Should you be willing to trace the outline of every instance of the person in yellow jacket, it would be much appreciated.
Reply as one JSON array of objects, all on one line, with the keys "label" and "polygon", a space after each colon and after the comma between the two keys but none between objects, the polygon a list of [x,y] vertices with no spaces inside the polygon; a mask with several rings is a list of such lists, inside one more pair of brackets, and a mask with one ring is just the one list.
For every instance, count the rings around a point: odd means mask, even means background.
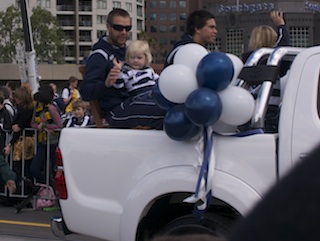
[{"label": "person in yellow jacket", "polygon": [[65,109],[65,113],[67,116],[71,113],[73,109],[72,108],[73,103],[78,99],[82,97],[77,89],[78,85],[78,79],[72,75],[69,79],[69,85],[68,87],[63,89],[61,98],[62,97],[64,102],[66,106]]}]

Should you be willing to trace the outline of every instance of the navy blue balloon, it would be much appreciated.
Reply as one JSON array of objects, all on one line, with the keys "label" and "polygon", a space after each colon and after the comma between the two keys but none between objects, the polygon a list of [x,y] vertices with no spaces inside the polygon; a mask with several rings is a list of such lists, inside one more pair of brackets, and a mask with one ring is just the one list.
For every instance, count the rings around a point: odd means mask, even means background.
[{"label": "navy blue balloon", "polygon": [[217,52],[211,52],[202,58],[199,63],[197,67],[196,73],[196,77],[199,85],[199,87],[205,87],[217,91],[223,90],[225,88],[229,85],[233,77],[234,69],[232,61],[225,53]]},{"label": "navy blue balloon", "polygon": [[166,99],[162,94],[159,88],[158,82],[152,89],[152,96],[155,102],[161,109],[168,110],[176,104]]},{"label": "navy blue balloon", "polygon": [[200,88],[192,92],[191,92],[185,102],[185,109],[187,117],[195,124],[201,126],[209,126],[215,123],[219,118],[222,112],[222,103],[219,97],[216,92],[210,89],[206,88]]},{"label": "navy blue balloon", "polygon": [[193,124],[187,117],[185,113],[185,108],[183,104],[179,104],[181,105],[176,105],[169,110],[166,115],[164,119],[164,130],[169,137],[174,140],[179,141],[188,141],[194,138],[201,133],[201,129],[200,127]]}]

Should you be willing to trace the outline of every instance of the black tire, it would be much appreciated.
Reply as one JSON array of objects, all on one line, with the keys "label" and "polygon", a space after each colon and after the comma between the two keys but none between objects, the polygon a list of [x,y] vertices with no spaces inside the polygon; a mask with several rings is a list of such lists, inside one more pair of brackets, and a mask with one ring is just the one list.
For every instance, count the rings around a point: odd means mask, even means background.
[{"label": "black tire", "polygon": [[215,237],[226,237],[229,228],[230,220],[221,216],[213,214],[205,214],[203,218],[199,222],[194,215],[189,215],[183,216],[173,220],[169,223],[165,225],[157,235],[160,236],[176,236],[192,234],[204,234],[211,235]]}]

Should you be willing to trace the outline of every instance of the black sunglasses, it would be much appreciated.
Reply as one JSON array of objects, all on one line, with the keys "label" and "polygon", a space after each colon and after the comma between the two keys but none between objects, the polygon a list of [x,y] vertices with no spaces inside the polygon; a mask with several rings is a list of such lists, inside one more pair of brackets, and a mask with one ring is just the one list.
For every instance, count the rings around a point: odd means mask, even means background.
[{"label": "black sunglasses", "polygon": [[132,26],[130,25],[126,26],[115,24],[109,23],[109,24],[114,30],[122,32],[125,28],[126,32],[129,32],[132,28]]}]

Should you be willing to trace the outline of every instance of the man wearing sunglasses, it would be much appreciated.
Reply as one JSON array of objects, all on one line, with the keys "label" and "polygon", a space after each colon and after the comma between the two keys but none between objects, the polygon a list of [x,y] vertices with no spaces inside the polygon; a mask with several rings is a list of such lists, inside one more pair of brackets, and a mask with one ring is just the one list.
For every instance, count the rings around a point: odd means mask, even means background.
[{"label": "man wearing sunglasses", "polygon": [[[108,15],[106,24],[108,35],[101,37],[93,47],[92,51],[86,62],[86,68],[84,76],[84,80],[81,86],[81,94],[84,100],[88,101],[98,99],[101,109],[104,111],[107,122],[111,127],[126,128],[133,128],[138,126],[142,126],[157,129],[162,129],[162,125],[164,116],[158,116],[154,114],[153,107],[148,103],[143,103],[131,98],[125,89],[117,89],[112,86],[116,81],[121,70],[122,65],[119,61],[123,62],[125,60],[126,46],[126,42],[129,37],[129,32],[132,28],[130,15],[126,10],[117,8],[112,10]],[[154,108],[158,108],[156,105]]]}]

